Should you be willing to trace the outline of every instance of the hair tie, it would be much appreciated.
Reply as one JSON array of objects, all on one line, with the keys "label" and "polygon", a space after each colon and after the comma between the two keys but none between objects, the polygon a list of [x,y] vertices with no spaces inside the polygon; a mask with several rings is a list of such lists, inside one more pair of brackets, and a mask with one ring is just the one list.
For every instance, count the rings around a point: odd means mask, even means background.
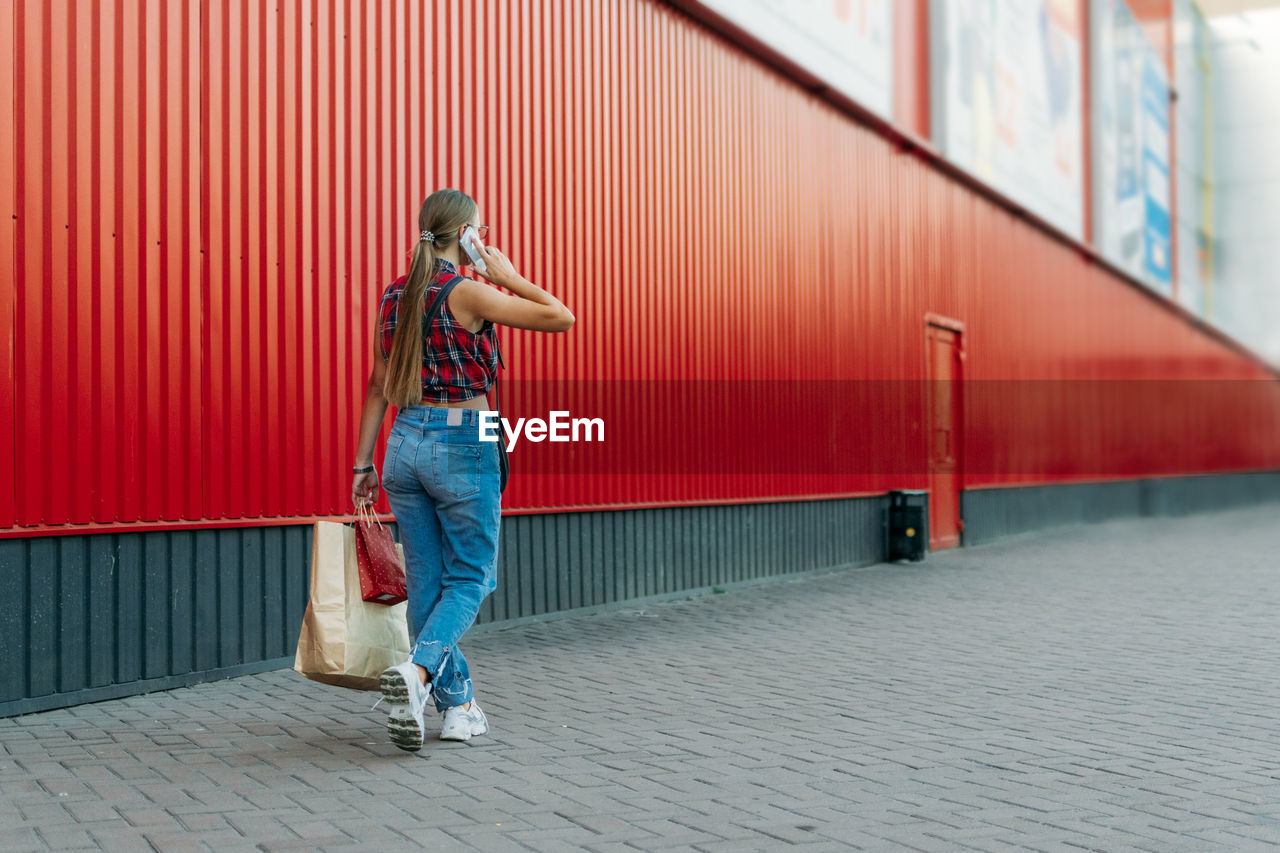
[{"label": "hair tie", "polygon": [[434,245],[435,241],[435,236],[432,232],[428,230],[421,231],[420,239]]}]

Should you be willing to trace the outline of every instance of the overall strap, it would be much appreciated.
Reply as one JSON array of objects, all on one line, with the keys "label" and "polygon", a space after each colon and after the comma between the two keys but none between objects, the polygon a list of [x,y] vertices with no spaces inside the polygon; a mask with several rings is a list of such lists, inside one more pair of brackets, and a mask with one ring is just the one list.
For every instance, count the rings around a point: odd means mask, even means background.
[{"label": "overall strap", "polygon": [[[444,302],[455,286],[465,280],[462,276],[454,276],[439,290],[436,296],[428,306],[424,315],[423,324],[424,330],[429,330],[431,324],[439,312]],[[505,368],[505,364],[502,357],[501,349],[495,333],[495,347],[500,367]]]},{"label": "overall strap", "polygon": [[465,280],[462,276],[454,276],[439,290],[436,296],[429,304],[424,315],[423,322],[423,330],[429,330],[449,294],[456,285]]}]

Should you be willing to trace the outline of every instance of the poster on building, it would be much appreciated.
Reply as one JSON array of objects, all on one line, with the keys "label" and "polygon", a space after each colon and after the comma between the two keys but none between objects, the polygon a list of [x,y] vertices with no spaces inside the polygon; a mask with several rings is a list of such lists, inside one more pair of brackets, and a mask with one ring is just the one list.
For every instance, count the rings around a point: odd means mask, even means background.
[{"label": "poster on building", "polygon": [[931,6],[934,77],[933,123],[935,139],[946,157],[1063,232],[1078,239],[1083,236],[1082,24],[1080,0],[935,0]]},{"label": "poster on building", "polygon": [[1149,51],[1144,63],[1142,100],[1144,120],[1143,147],[1145,273],[1164,288],[1170,287],[1172,263],[1171,255],[1169,100],[1167,79],[1154,51]]},{"label": "poster on building", "polygon": [[1206,112],[1210,82],[1211,52],[1208,23],[1191,0],[1175,0],[1174,58],[1177,104],[1172,125],[1176,127],[1172,174],[1178,211],[1173,223],[1177,276],[1174,288],[1179,304],[1201,317],[1210,317],[1212,288],[1213,194],[1213,170],[1207,156],[1212,150],[1211,116]]},{"label": "poster on building", "polygon": [[820,79],[832,88],[882,117],[891,118],[893,105],[892,72],[892,0],[702,0],[703,4]]},{"label": "poster on building", "polygon": [[1160,59],[1124,0],[1093,0],[1093,102],[1094,224],[1095,242],[1105,258],[1166,295],[1171,293],[1172,248],[1171,243],[1168,79]]}]

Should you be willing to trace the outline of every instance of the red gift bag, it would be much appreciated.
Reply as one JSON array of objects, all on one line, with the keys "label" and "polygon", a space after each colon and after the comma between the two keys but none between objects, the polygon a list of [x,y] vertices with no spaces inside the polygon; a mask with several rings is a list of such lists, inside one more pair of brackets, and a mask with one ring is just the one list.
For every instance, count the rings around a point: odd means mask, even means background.
[{"label": "red gift bag", "polygon": [[355,528],[358,570],[363,601],[387,605],[393,605],[407,600],[406,578],[403,564],[390,530],[379,521],[366,504],[361,506]]}]

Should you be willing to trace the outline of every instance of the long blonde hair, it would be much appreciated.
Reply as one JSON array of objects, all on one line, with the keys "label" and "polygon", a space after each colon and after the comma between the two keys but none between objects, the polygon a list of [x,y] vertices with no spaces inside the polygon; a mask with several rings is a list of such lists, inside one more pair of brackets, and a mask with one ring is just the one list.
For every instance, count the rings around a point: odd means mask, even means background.
[{"label": "long blonde hair", "polygon": [[419,231],[430,232],[433,239],[418,239],[406,283],[399,297],[396,326],[390,351],[383,391],[388,402],[400,408],[419,405],[422,399],[423,330],[422,325],[424,295],[436,272],[438,261],[437,251],[447,250],[457,239],[457,230],[475,216],[477,209],[475,201],[465,193],[454,189],[442,189],[431,194],[422,204],[419,215]]}]

